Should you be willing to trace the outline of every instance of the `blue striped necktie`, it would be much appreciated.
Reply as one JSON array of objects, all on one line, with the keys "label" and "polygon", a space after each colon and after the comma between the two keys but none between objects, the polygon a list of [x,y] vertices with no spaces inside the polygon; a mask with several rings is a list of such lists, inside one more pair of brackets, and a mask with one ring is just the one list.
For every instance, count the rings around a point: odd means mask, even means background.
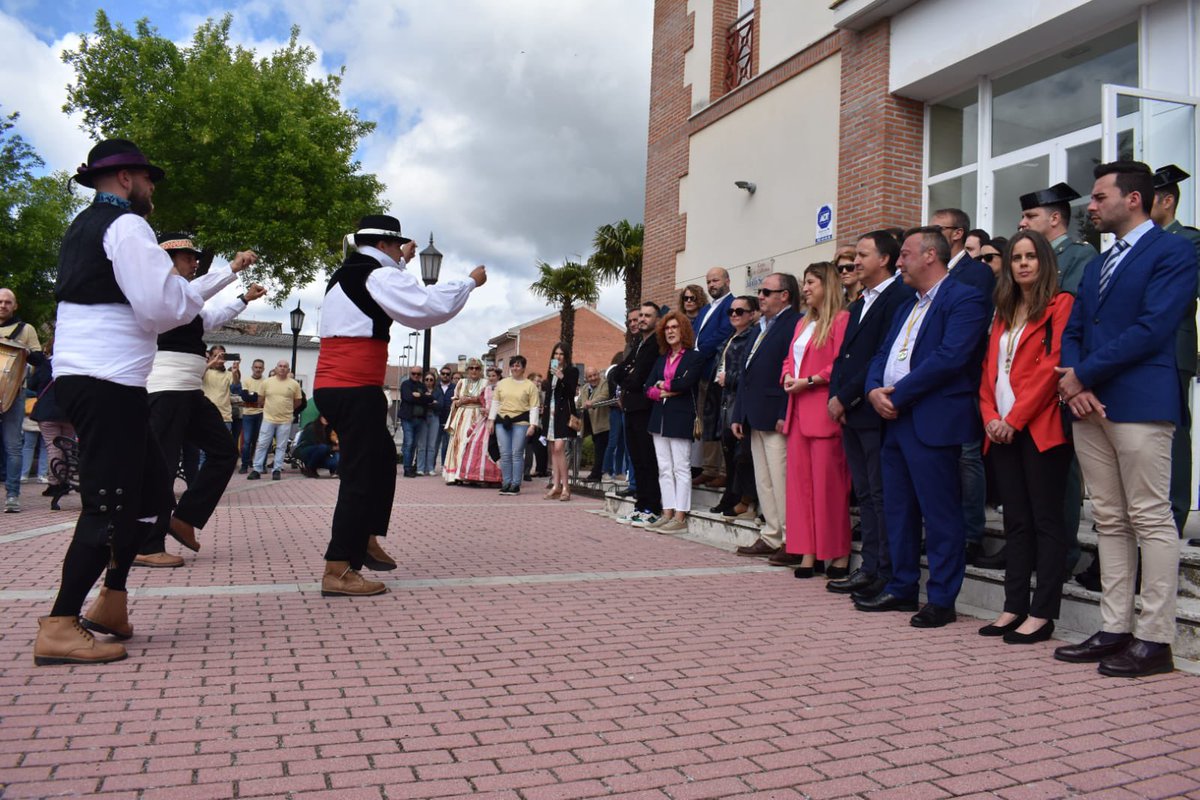
[{"label": "blue striped necktie", "polygon": [[1118,239],[1107,255],[1102,265],[1099,282],[1099,296],[1102,300],[1105,295],[1107,288],[1111,281],[1115,269],[1116,263],[1120,256],[1130,245],[1123,239]]}]

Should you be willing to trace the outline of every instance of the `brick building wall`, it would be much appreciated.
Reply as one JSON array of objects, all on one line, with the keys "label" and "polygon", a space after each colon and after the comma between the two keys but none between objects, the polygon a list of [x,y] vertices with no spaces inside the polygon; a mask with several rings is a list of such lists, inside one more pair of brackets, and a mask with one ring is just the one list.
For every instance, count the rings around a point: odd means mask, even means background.
[{"label": "brick building wall", "polygon": [[[587,366],[607,367],[614,353],[624,350],[625,342],[622,327],[590,307],[576,309],[573,362]],[[529,371],[545,374],[553,346],[558,342],[560,334],[560,317],[556,314],[551,317],[534,322],[519,330],[519,340],[509,339],[497,344],[495,352],[496,363],[507,365],[508,358],[519,353],[527,358]]]}]

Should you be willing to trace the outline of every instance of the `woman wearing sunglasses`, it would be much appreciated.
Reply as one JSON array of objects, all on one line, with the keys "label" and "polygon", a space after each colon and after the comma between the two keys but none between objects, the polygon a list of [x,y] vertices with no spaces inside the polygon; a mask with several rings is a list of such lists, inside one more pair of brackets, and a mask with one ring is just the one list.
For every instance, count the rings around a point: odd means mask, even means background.
[{"label": "woman wearing sunglasses", "polygon": [[839,249],[836,253],[834,263],[836,267],[845,299],[845,304],[848,305],[858,299],[862,292],[862,286],[859,280],[859,275],[855,263],[856,249],[850,245]]}]

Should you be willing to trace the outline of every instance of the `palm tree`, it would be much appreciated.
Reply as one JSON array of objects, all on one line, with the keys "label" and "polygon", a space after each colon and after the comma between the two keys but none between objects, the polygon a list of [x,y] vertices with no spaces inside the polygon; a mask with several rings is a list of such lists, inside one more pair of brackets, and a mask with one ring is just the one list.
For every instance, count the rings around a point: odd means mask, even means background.
[{"label": "palm tree", "polygon": [[621,220],[616,223],[601,225],[596,231],[593,243],[596,252],[589,258],[589,264],[595,268],[600,279],[606,281],[625,281],[625,309],[635,308],[641,301],[642,283],[642,263],[644,228],[642,223],[632,224],[627,220]]},{"label": "palm tree", "polygon": [[599,299],[599,285],[597,273],[591,265],[567,261],[557,268],[539,260],[537,266],[541,277],[529,287],[533,294],[546,300],[548,304],[560,307],[560,339],[573,348],[575,309],[576,303],[595,304]]}]

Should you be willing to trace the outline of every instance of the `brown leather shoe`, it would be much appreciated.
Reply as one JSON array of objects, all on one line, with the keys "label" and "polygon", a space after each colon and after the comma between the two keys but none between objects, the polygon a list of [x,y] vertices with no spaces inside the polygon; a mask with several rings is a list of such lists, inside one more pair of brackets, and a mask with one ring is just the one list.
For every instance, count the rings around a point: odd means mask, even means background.
[{"label": "brown leather shoe", "polygon": [[1104,658],[1099,662],[1098,671],[1103,675],[1115,677],[1140,677],[1173,672],[1174,668],[1172,651],[1169,644],[1149,642],[1134,637],[1122,652]]},{"label": "brown leather shoe", "polygon": [[352,597],[377,595],[387,592],[387,588],[383,583],[364,579],[358,571],[351,568],[349,562],[343,561],[327,561],[323,577],[321,594],[325,597],[338,596],[348,596]]},{"label": "brown leather shoe", "polygon": [[799,554],[794,554],[788,553],[782,548],[768,559],[768,563],[773,566],[788,567],[795,567],[800,565],[803,561],[803,556]]},{"label": "brown leather shoe", "polygon": [[128,657],[125,648],[118,643],[97,643],[92,634],[82,627],[78,618],[73,616],[49,616],[39,618],[39,630],[34,647],[34,663],[39,666],[61,664],[93,664],[117,661]]},{"label": "brown leather shoe", "polygon": [[376,536],[369,536],[367,548],[364,561],[364,566],[375,571],[389,571],[397,569],[397,562],[384,551]]},{"label": "brown leather shoe", "polygon": [[133,629],[128,619],[127,602],[127,591],[116,591],[102,586],[99,595],[82,619],[81,624],[89,630],[113,636],[124,641],[132,637]]},{"label": "brown leather shoe", "polygon": [[736,551],[736,555],[751,557],[767,557],[772,556],[781,551],[783,547],[777,548],[770,545],[764,540],[760,538],[753,545],[738,547]]},{"label": "brown leather shoe", "polygon": [[1061,646],[1054,651],[1054,658],[1058,660],[1075,663],[1087,663],[1098,662],[1105,658],[1115,655],[1125,650],[1133,640],[1132,634],[1126,633],[1118,634],[1099,631],[1080,644]]},{"label": "brown leather shoe", "polygon": [[185,561],[182,557],[164,552],[152,554],[140,554],[135,557],[133,565],[157,568],[176,568],[184,565]]},{"label": "brown leather shoe", "polygon": [[194,552],[200,551],[200,544],[196,538],[194,526],[177,518],[172,516],[169,523],[168,531],[173,538],[181,544]]}]

